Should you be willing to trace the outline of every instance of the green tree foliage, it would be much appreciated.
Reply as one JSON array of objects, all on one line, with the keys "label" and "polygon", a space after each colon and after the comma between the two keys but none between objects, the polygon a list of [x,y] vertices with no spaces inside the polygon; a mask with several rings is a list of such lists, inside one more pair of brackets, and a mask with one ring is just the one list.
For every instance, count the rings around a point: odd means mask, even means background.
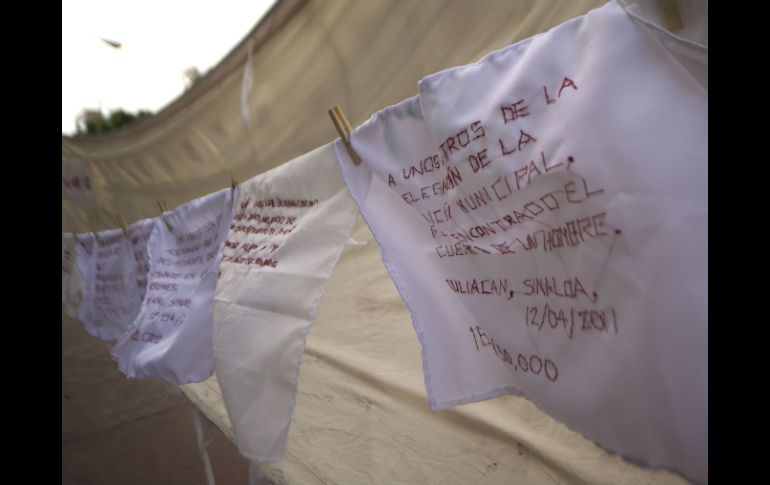
[{"label": "green tree foliage", "polygon": [[85,125],[85,132],[78,126],[78,135],[85,135],[100,134],[116,130],[133,122],[153,115],[150,111],[142,110],[135,114],[127,112],[119,108],[118,110],[112,111],[107,119],[88,122]]}]

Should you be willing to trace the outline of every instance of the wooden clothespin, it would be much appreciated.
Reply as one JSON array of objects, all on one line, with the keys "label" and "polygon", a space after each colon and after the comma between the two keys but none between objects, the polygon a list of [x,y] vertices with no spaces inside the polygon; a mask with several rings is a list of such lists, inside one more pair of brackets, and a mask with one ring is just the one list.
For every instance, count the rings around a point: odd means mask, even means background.
[{"label": "wooden clothespin", "polygon": [[236,168],[231,169],[231,209],[234,205],[235,201],[235,189],[239,184],[239,180],[238,173]]},{"label": "wooden clothespin", "polygon": [[94,236],[96,242],[100,247],[102,243],[98,236],[96,232],[92,232],[93,237]]},{"label": "wooden clothespin", "polygon": [[354,165],[359,166],[361,163],[361,159],[353,148],[350,140],[350,136],[352,129],[350,123],[338,105],[334,105],[328,112],[337,131]]},{"label": "wooden clothespin", "polygon": [[116,212],[116,217],[120,226],[121,227],[124,234],[124,235],[128,237],[128,226],[125,220],[122,215],[118,212],[117,214]]},{"label": "wooden clothespin", "polygon": [[164,213],[169,211],[166,206],[165,201],[161,200],[158,200],[157,202],[160,209],[161,213],[160,217],[164,222],[167,228],[170,232],[173,232],[173,228],[169,222],[165,219],[164,214]]},{"label": "wooden clothespin", "polygon": [[674,33],[680,30],[684,27],[680,12],[675,0],[657,0],[658,5],[661,12],[661,18],[665,28],[670,32]]}]

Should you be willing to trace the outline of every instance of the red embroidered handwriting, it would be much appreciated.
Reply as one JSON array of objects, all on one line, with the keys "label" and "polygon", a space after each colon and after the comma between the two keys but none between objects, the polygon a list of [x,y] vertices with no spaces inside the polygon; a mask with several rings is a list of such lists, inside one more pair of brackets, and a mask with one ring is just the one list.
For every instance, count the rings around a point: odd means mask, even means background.
[{"label": "red embroidered handwriting", "polygon": [[556,296],[566,298],[575,299],[582,296],[592,302],[596,301],[597,296],[595,292],[589,295],[580,281],[577,277],[560,280],[556,277],[536,277],[534,278],[528,278],[523,280],[523,284],[528,290],[522,294],[529,296],[536,296],[540,295],[545,296]]},{"label": "red embroidered handwriting", "polygon": [[459,151],[463,148],[467,147],[471,142],[480,138],[485,137],[485,131],[480,120],[471,123],[470,127],[462,130],[456,134],[447,138],[445,141],[440,144],[439,148],[447,161],[452,152]]},{"label": "red embroidered handwriting", "polygon": [[150,312],[150,313],[147,319],[148,321],[156,323],[163,323],[172,324],[175,326],[181,325],[184,321],[186,314],[184,313],[156,312]]},{"label": "red embroidered handwriting", "polygon": [[409,204],[413,204],[422,200],[431,198],[433,196],[437,196],[442,195],[457,187],[463,180],[459,170],[457,167],[448,167],[447,174],[442,180],[431,185],[420,188],[419,191],[413,192],[406,192],[402,194],[402,198]]},{"label": "red embroidered handwriting", "polygon": [[451,290],[456,293],[470,295],[492,295],[510,297],[511,293],[507,279],[478,279],[474,278],[469,280],[457,280],[447,279],[445,280]]},{"label": "red embroidered handwriting", "polygon": [[485,347],[490,346],[496,355],[504,362],[510,365],[513,365],[513,361],[509,352],[504,348],[496,344],[495,343],[493,338],[489,338],[486,333],[482,330],[480,326],[476,325],[477,326],[470,326],[470,330],[473,336],[475,345],[478,352]]},{"label": "red embroidered handwriting", "polygon": [[[561,84],[558,90],[557,98],[561,98],[562,92],[565,88],[570,87],[574,90],[578,89],[577,85],[568,77],[564,76]],[[557,102],[550,97],[546,86],[544,84],[543,89],[544,95],[547,105]]]},{"label": "red embroidered handwriting", "polygon": [[615,309],[611,307],[606,309],[582,309],[570,308],[566,310],[555,308],[547,303],[543,306],[527,306],[525,310],[525,326],[536,327],[539,331],[562,328],[569,339],[573,339],[575,329],[584,332],[596,332],[610,334],[618,334],[618,327]]},{"label": "red embroidered handwriting", "polygon": [[[560,207],[556,194],[562,191],[554,191],[539,198],[526,203],[497,219],[468,228],[461,228],[455,232],[447,233],[431,228],[432,233],[437,232],[445,236],[450,236],[459,241],[469,242],[473,240],[487,237],[502,232],[508,231],[515,226],[520,225],[524,222],[534,221],[541,213],[554,211]],[[491,198],[488,192],[482,191],[481,193],[473,194],[469,197],[465,197],[457,201],[459,207],[467,213],[491,202]],[[567,201],[573,203],[579,203],[584,200],[574,201]]]},{"label": "red embroidered handwriting", "polygon": [[[261,263],[256,263],[256,254],[265,253],[272,254],[281,247],[280,245],[275,243],[268,243],[258,244],[245,242],[243,243],[230,244],[225,249],[223,262],[235,262],[235,258],[242,256],[245,253],[254,253],[251,258],[252,262],[248,262],[249,258],[244,257],[244,264],[256,264],[268,266],[271,266],[274,261],[266,258],[260,259]],[[240,250],[237,254],[235,250],[240,247]]]},{"label": "red embroidered handwriting", "polygon": [[175,249],[168,249],[167,251],[171,254],[175,256],[180,256],[198,251],[202,247],[199,245],[192,245],[192,246]]},{"label": "red embroidered handwriting", "polygon": [[251,234],[276,235],[283,235],[291,233],[297,226],[295,225],[287,228],[265,227],[260,227],[248,225],[237,225],[233,224],[230,228],[231,232],[239,232]]},{"label": "red embroidered handwriting", "polygon": [[120,252],[120,248],[118,247],[113,247],[113,248],[100,251],[97,252],[97,258],[102,259],[104,259],[110,256],[116,255]]},{"label": "red embroidered handwriting", "polygon": [[153,277],[159,278],[178,279],[182,278],[182,274],[180,273],[174,273],[166,271],[157,271],[153,273]]},{"label": "red embroidered handwriting", "polygon": [[519,371],[536,375],[542,375],[552,382],[555,382],[558,378],[558,370],[556,365],[549,359],[534,355],[517,354],[515,363],[507,349],[495,343],[494,338],[489,337],[481,328],[479,325],[471,325],[470,329],[476,349],[479,353],[484,348],[490,348],[503,362],[512,367],[515,371]]},{"label": "red embroidered handwriting", "polygon": [[298,217],[294,216],[288,216],[276,215],[253,213],[249,214],[244,212],[240,212],[234,216],[234,220],[239,221],[253,221],[267,225],[276,224],[290,225],[296,223]]},{"label": "red embroidered handwriting", "polygon": [[[471,240],[484,237],[494,233],[486,226],[479,226],[449,235],[464,240],[455,244],[438,246],[434,249],[439,257],[448,257],[487,254],[516,254],[518,248],[527,251],[540,249],[547,252],[566,247],[576,247],[590,239],[600,238],[609,234],[603,230],[606,226],[604,220],[606,213],[602,212],[591,216],[571,220],[559,226],[526,234],[523,238],[517,237],[510,241],[506,241],[490,244],[488,248],[474,244],[468,244]],[[431,226],[431,231],[434,238],[438,235],[447,236],[447,234]]]},{"label": "red embroidered handwriting", "polygon": [[426,221],[431,224],[437,224],[444,223],[452,219],[452,206],[445,202],[444,202],[442,207],[439,209],[421,213],[421,214]]},{"label": "red embroidered handwriting", "polygon": [[530,114],[526,105],[524,105],[524,99],[520,99],[520,100],[514,103],[509,105],[505,105],[501,106],[501,111],[504,122],[504,124],[515,121],[520,117],[525,117]]},{"label": "red embroidered handwriting", "polygon": [[[493,182],[458,198],[455,203],[464,213],[468,214],[472,211],[488,205],[494,201],[500,202],[512,196],[515,191],[520,191],[531,183],[533,178],[547,173],[559,167],[568,165],[560,162],[549,165],[543,152],[540,152],[540,156],[515,171],[510,175],[498,178]],[[553,200],[553,194],[563,192],[568,196],[568,202],[579,202],[574,181],[564,185],[564,190],[552,192],[529,204],[524,204],[530,211],[538,214],[543,211],[538,209],[537,204],[542,203],[549,207],[558,208],[558,202]],[[451,206],[422,213],[423,217],[431,224],[438,224],[451,220]],[[601,190],[590,192],[584,180],[585,198],[602,192]],[[413,196],[407,202],[416,201]],[[430,198],[430,192],[424,198]],[[462,180],[461,176],[458,182]]]},{"label": "red embroidered handwriting", "polygon": [[89,312],[86,317],[86,322],[91,326],[98,328],[99,328],[105,325],[104,324],[101,319],[97,317],[98,316],[91,312]]},{"label": "red embroidered handwriting", "polygon": [[268,258],[263,259],[258,257],[249,257],[237,256],[235,257],[226,255],[223,259],[223,263],[229,263],[245,265],[253,265],[265,267],[270,267],[274,268],[278,266],[278,261],[274,259]]},{"label": "red embroidered handwriting", "polygon": [[[304,208],[311,208],[319,203],[319,199],[283,199],[277,198],[275,199],[258,199],[253,202],[252,207],[281,207]],[[252,200],[248,198],[241,202],[241,208],[247,208]]]},{"label": "red embroidered handwriting", "polygon": [[165,266],[170,266],[183,267],[190,266],[203,263],[203,256],[197,256],[197,257],[181,260],[174,261],[163,257],[158,257],[158,263]]},{"label": "red embroidered handwriting", "polygon": [[218,226],[218,224],[212,221],[208,221],[197,229],[189,233],[185,233],[181,235],[181,240],[186,241],[192,241],[206,233],[216,230]]},{"label": "red embroidered handwriting", "polygon": [[116,244],[122,241],[124,236],[122,234],[118,236],[106,237],[102,237],[97,240],[97,244],[100,248],[104,247],[108,247]]},{"label": "red embroidered handwriting", "polygon": [[604,221],[606,213],[602,212],[591,216],[572,220],[556,227],[527,234],[525,238],[526,243],[517,237],[513,241],[490,245],[501,254],[509,254],[514,252],[513,248],[516,243],[526,251],[540,249],[547,252],[566,247],[575,247],[590,239],[603,237],[608,234],[602,230],[605,226]]},{"label": "red embroidered handwriting", "polygon": [[174,307],[189,308],[191,304],[191,299],[187,298],[172,298],[170,307]]},{"label": "red embroidered handwriting", "polygon": [[163,338],[163,334],[157,334],[150,332],[144,332],[140,333],[137,329],[132,335],[131,338],[134,341],[138,341],[156,344]]},{"label": "red embroidered handwriting", "polygon": [[160,283],[154,282],[149,284],[149,289],[151,290],[165,292],[177,292],[178,288],[176,284],[168,283]]},{"label": "red embroidered handwriting", "polygon": [[523,166],[515,170],[512,174],[499,178],[489,186],[494,193],[498,201],[502,201],[513,193],[514,187],[517,192],[530,185],[533,178],[543,175],[561,166],[566,166],[563,161],[549,165],[543,152],[541,151],[540,156],[535,158]]},{"label": "red embroidered handwriting", "polygon": [[442,245],[435,248],[436,252],[440,258],[447,257],[463,256],[485,254],[491,254],[490,251],[479,246],[467,244],[463,242],[459,242],[452,245]]},{"label": "red embroidered handwriting", "polygon": [[149,307],[151,305],[157,307],[161,307],[161,308],[166,306],[165,300],[164,299],[157,296],[152,296],[147,298],[146,302]]},{"label": "red embroidered handwriting", "polygon": [[475,173],[488,166],[492,162],[487,157],[487,148],[479,152],[475,155],[471,155],[468,157],[468,161],[473,173]]},{"label": "red embroidered handwriting", "polygon": [[[445,165],[445,160],[440,158],[438,154],[434,154],[421,160],[407,168],[403,168],[401,172],[402,177],[405,181],[418,175],[432,174]],[[392,175],[389,174],[389,185],[395,185]]]},{"label": "red embroidered handwriting", "polygon": [[276,206],[279,207],[309,208],[314,206],[320,203],[318,199],[309,200],[305,199],[298,200],[292,199],[276,199]]},{"label": "red embroidered handwriting", "polygon": [[518,130],[520,131],[516,147],[511,146],[507,147],[505,143],[502,139],[498,139],[499,144],[501,151],[501,155],[506,156],[513,153],[517,151],[522,151],[522,148],[529,144],[538,140],[530,134],[522,130]]}]

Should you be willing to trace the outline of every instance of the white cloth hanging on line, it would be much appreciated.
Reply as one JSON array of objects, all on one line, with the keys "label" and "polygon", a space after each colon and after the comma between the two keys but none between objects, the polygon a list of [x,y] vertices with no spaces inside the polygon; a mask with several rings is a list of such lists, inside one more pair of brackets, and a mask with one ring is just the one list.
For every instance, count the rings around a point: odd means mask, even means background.
[{"label": "white cloth hanging on line", "polygon": [[74,319],[77,315],[77,309],[82,299],[82,289],[83,291],[82,279],[76,261],[75,247],[76,243],[75,238],[72,234],[62,234],[62,303],[66,314]]},{"label": "white cloth hanging on line", "polygon": [[[77,235],[62,234],[62,302],[68,315],[82,320],[87,331],[98,338],[108,341],[117,340],[134,320],[146,291],[149,262],[147,255],[147,241],[157,219],[145,219],[132,224],[128,229],[128,239],[123,233],[116,230],[102,231],[94,237],[94,233]],[[88,276],[85,282],[81,270]]]},{"label": "white cloth hanging on line", "polygon": [[119,229],[98,232],[94,240],[94,250],[89,261],[91,274],[89,278],[84,280],[84,293],[83,304],[85,320],[83,322],[87,331],[99,339],[106,341],[117,341],[126,331],[137,315],[141,304],[141,294],[137,284],[135,251],[131,239]]},{"label": "white cloth hanging on line", "polygon": [[159,221],[155,223],[147,244],[149,267],[146,294],[137,317],[113,348],[112,355],[118,362],[120,370],[129,378],[155,378],[178,385],[205,380],[213,373],[213,300],[225,236],[232,220],[233,196],[237,197],[237,190],[226,189],[192,201],[162,215],[171,228]]},{"label": "white cloth hanging on line", "polygon": [[382,249],[383,260],[408,307],[423,350],[424,373],[431,409],[438,410],[508,394],[523,394],[548,413],[605,447],[635,462],[672,469],[695,481],[708,481],[707,312],[707,94],[690,69],[684,69],[657,36],[613,2],[549,31],[489,55],[479,62],[430,76],[421,82],[419,96],[382,111],[352,133],[352,145],[365,163],[355,168],[340,142],[336,149],[349,189]]},{"label": "white cloth hanging on line", "polygon": [[216,372],[240,452],[254,463],[273,463],[283,460],[286,450],[288,433],[295,402],[300,362],[307,337],[328,280],[350,236],[357,212],[340,173],[332,142],[241,184],[240,203],[227,239],[215,303],[215,352]]},{"label": "white cloth hanging on line", "polygon": [[[95,301],[93,295],[94,283],[96,275],[96,239],[93,233],[77,234],[74,250],[75,258],[74,270],[72,276],[75,279],[70,281],[70,304],[74,312],[73,316],[79,320],[90,334],[98,338],[99,330],[98,322],[92,323],[94,312],[93,305]],[[75,281],[79,283],[79,287],[75,285]],[[79,275],[79,281],[76,280]]]},{"label": "white cloth hanging on line", "polygon": [[160,222],[158,218],[148,218],[136,222],[130,225],[128,229],[128,233],[133,249],[133,279],[135,280],[140,300],[143,301],[146,295],[147,289],[148,276],[150,267],[150,261],[148,253],[148,242],[156,224]]}]

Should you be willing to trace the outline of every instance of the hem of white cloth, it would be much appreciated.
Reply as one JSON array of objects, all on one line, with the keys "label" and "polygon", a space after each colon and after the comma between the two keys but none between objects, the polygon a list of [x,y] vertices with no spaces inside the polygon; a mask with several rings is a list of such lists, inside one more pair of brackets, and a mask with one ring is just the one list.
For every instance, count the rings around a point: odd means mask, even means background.
[{"label": "hem of white cloth", "polygon": [[640,467],[665,470],[698,484],[708,483],[706,482],[700,482],[683,474],[681,471],[677,470],[672,467],[660,464],[652,464],[618,451],[611,447],[600,443],[583,432],[573,428],[572,426],[554,417],[549,413],[542,409],[540,405],[529,397],[523,392],[512,386],[505,386],[492,389],[488,391],[474,394],[460,398],[444,400],[436,403],[436,408],[431,403],[431,410],[434,412],[444,411],[460,405],[483,401],[499,397],[508,396],[512,396],[521,397],[532,403],[537,409],[563,425],[572,431],[578,434],[606,452],[618,456],[624,460]]},{"label": "hem of white cloth", "polygon": [[[309,334],[317,315],[318,310],[332,275],[342,255],[346,244],[344,242],[337,247],[329,273],[326,278],[317,297],[312,304],[312,309],[309,322],[303,334],[303,340],[297,358],[294,375],[292,381],[294,392],[289,408],[289,418],[286,427],[286,433],[288,434],[296,405],[301,364]],[[287,437],[287,445],[281,452],[280,457],[252,457],[243,452],[241,454],[253,461],[259,464],[270,464],[277,463],[284,460],[288,443]],[[348,229],[344,233],[344,238],[346,242],[350,238],[357,218],[357,213],[353,213],[351,219]],[[341,190],[349,192],[346,184]]]},{"label": "hem of white cloth", "polygon": [[[370,222],[364,209],[364,201],[359,199],[362,196],[366,197],[366,194],[358,194],[353,190],[349,191],[359,209],[359,212],[370,229],[375,240],[379,246],[381,251],[381,258],[395,285],[400,295],[404,301],[410,313],[411,320],[422,349],[421,353],[422,365],[429,404],[432,411],[436,406],[430,370],[428,364],[428,348],[423,337],[422,326],[415,315],[406,286],[386,254],[386,250],[380,242],[376,231],[373,230]],[[343,177],[348,187],[352,186],[347,175],[348,173],[345,164],[352,165],[339,141],[335,145],[338,161],[340,164]],[[367,195],[374,173],[370,171],[370,178],[367,186]]]},{"label": "hem of white cloth", "polygon": [[284,461],[286,454],[286,450],[279,456],[274,457],[268,456],[260,456],[252,455],[243,451],[239,450],[239,454],[251,462],[256,465],[271,464],[276,464]]}]

